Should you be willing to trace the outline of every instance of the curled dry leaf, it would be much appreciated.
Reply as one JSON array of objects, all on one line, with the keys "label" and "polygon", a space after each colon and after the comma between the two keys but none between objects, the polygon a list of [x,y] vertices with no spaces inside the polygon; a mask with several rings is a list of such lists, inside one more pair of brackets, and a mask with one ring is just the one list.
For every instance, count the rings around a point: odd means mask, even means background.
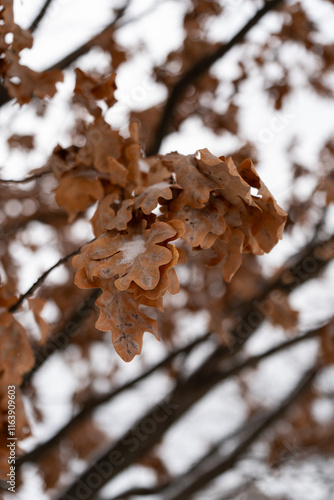
[{"label": "curled dry leaf", "polygon": [[170,250],[162,244],[177,238],[178,232],[171,225],[163,222],[155,222],[150,229],[145,229],[141,232],[135,232],[124,235],[111,236],[107,235],[101,237],[86,246],[83,254],[73,257],[73,265],[78,268],[85,266],[88,279],[100,278],[106,280],[118,275],[115,285],[117,289],[122,291],[127,289],[132,281],[145,290],[151,290],[157,286],[160,278],[159,267],[171,261],[173,256]]},{"label": "curled dry leaf", "polygon": [[85,210],[90,205],[103,197],[104,193],[103,187],[99,179],[93,179],[93,180],[81,177],[77,177],[69,174],[66,174],[61,178],[60,183],[56,191],[56,200],[59,206],[65,208],[69,215],[70,222],[74,220],[78,213]]},{"label": "curled dry leaf", "polygon": [[[74,257],[73,264],[77,269],[75,282],[79,288],[101,288],[109,299],[103,299],[104,312],[96,326],[111,329],[114,341],[123,335],[116,324],[107,321],[108,316],[106,304],[117,303],[117,293],[128,292],[122,297],[138,309],[139,304],[163,310],[163,298],[166,293],[175,294],[180,289],[174,266],[183,262],[185,253],[171,245],[171,241],[181,238],[192,248],[203,251],[203,263],[220,267],[225,281],[230,281],[242,263],[242,253],[260,254],[269,251],[281,237],[287,215],[278,205],[255,171],[251,159],[244,160],[237,169],[231,158],[215,157],[206,149],[200,150],[198,155],[183,155],[176,153],[148,158],[143,157],[138,142],[138,126],[133,122],[130,127],[130,137],[124,139],[99,117],[88,129],[96,134],[95,140],[87,141],[82,150],[86,149],[85,157],[91,160],[89,167],[80,166],[75,151],[71,175],[63,171],[60,175],[62,187],[74,188],[69,180],[73,174],[86,175],[87,191],[80,201],[80,208],[72,195],[70,209],[78,211],[94,200],[99,199],[98,207],[91,221],[97,239],[83,247],[80,254]],[[93,182],[87,179],[94,171],[98,177],[104,175],[96,192]],[[140,352],[141,342],[136,340],[132,351]],[[122,336],[122,345],[130,342],[130,337]],[[154,212],[159,202],[161,215],[157,216]],[[126,349],[122,348],[117,351],[126,357]],[[252,189],[257,189],[257,195],[252,194]],[[102,197],[102,190],[107,194]]]},{"label": "curled dry leaf", "polygon": [[104,100],[108,107],[111,107],[116,101],[114,94],[116,87],[115,81],[116,75],[115,73],[105,78],[101,79],[101,77],[95,78],[91,75],[86,74],[81,69],[77,68],[75,69],[76,77],[76,85],[74,90],[75,96],[75,102],[79,102],[84,105],[91,114],[96,117],[102,115],[102,108],[95,102],[98,100]]},{"label": "curled dry leaf", "polygon": [[128,222],[132,219],[132,212],[133,200],[129,199],[120,202],[118,189],[113,192],[99,201],[97,209],[91,220],[95,236],[99,236],[108,230],[116,229],[119,231],[126,230]]},{"label": "curled dry leaf", "polygon": [[242,177],[249,185],[258,189],[258,196],[253,198],[254,202],[260,210],[249,208],[250,216],[246,219],[254,237],[263,251],[268,253],[277,243],[282,237],[283,230],[286,222],[287,214],[283,209],[279,207],[275,200],[265,185],[260,179],[251,160],[247,159],[242,162],[238,167],[238,171]]},{"label": "curled dry leaf", "polygon": [[183,209],[175,214],[175,217],[183,222],[185,226],[185,233],[183,238],[187,243],[193,247],[201,246],[203,248],[210,248],[219,234],[220,235],[226,230],[226,224],[222,205],[218,199],[213,199],[201,209],[192,208],[186,205]]},{"label": "curled dry leaf", "polygon": [[[8,70],[4,79],[4,84],[8,90],[11,97],[16,98],[18,103],[22,105],[29,102],[35,96],[40,99],[47,97],[53,97],[57,91],[56,84],[63,81],[64,77],[62,72],[59,70],[53,70],[42,72],[37,72],[19,63],[19,56],[13,53],[10,57],[10,62]],[[13,78],[19,79],[19,83],[14,83]]]},{"label": "curled dry leaf", "polygon": [[22,381],[22,376],[30,370],[34,364],[34,356],[27,337],[27,333],[21,324],[16,321],[13,315],[7,312],[3,312],[0,316],[0,355],[1,377],[1,386],[16,385],[21,385]]},{"label": "curled dry leaf", "polygon": [[217,256],[209,261],[210,266],[219,264],[222,265],[222,271],[225,281],[229,282],[240,266],[242,261],[242,251],[244,239],[244,234],[238,229],[232,229],[228,226],[224,234],[217,239],[211,248]]},{"label": "curled dry leaf", "polygon": [[169,200],[173,198],[173,194],[172,189],[176,188],[177,190],[181,187],[177,185],[173,185],[166,181],[163,181],[156,184],[151,185],[144,188],[140,187],[135,190],[135,194],[140,196],[135,198],[134,202],[134,206],[136,209],[141,208],[144,214],[148,215],[158,206],[159,198],[163,198],[165,200]]},{"label": "curled dry leaf", "polygon": [[157,322],[146,315],[140,310],[138,302],[134,299],[133,294],[126,291],[120,292],[110,285],[109,289],[105,290],[97,300],[96,304],[100,309],[100,315],[95,327],[103,331],[111,331],[113,345],[116,351],[124,361],[128,362],[141,353],[144,332],[151,332],[159,341]]}]

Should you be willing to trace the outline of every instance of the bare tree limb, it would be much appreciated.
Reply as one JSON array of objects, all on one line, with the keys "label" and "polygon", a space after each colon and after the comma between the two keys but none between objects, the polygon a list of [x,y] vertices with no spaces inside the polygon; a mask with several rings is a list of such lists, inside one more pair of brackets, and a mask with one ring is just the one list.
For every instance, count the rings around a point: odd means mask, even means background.
[{"label": "bare tree limb", "polygon": [[64,326],[56,336],[49,336],[45,345],[40,346],[34,350],[35,363],[33,368],[23,376],[23,381],[21,385],[21,389],[25,389],[34,375],[51,355],[66,348],[71,338],[78,333],[78,329],[80,325],[94,307],[95,302],[100,293],[100,289],[92,291],[86,300],[80,302],[75,308],[74,312],[66,322]]},{"label": "bare tree limb", "polygon": [[131,388],[138,383],[142,381],[156,371],[169,365],[175,358],[181,354],[188,354],[197,346],[209,339],[211,333],[206,333],[180,348],[169,353],[166,357],[138,376],[117,388],[103,395],[95,397],[85,402],[79,413],[56,433],[53,437],[25,455],[16,460],[16,464],[19,468],[24,462],[33,462],[41,459],[44,453],[57,444],[65,437],[67,433],[74,429],[79,422],[90,416],[95,409],[104,403],[109,402],[119,394]]},{"label": "bare tree limb", "polygon": [[53,172],[50,170],[47,171],[45,171],[37,173],[31,176],[25,177],[27,178],[16,180],[8,179],[0,179],[0,184],[21,184],[28,183],[35,180],[40,178],[45,175]]},{"label": "bare tree limb", "polygon": [[203,57],[190,68],[180,79],[175,85],[170,93],[158,125],[153,144],[147,153],[148,156],[154,155],[158,153],[163,139],[168,133],[169,126],[173,118],[174,111],[177,104],[183,95],[187,87],[208,71],[213,64],[224,56],[235,46],[242,41],[247,33],[269,12],[278,6],[284,0],[271,0],[264,3],[264,6],[255,13],[255,14],[244,26],[228,43],[222,43],[216,51]]},{"label": "bare tree limb", "polygon": [[170,487],[170,491],[165,493],[161,498],[163,500],[182,500],[186,498],[191,498],[191,495],[201,490],[215,478],[233,467],[251,445],[273,424],[284,415],[289,408],[294,405],[303,393],[307,390],[319,371],[320,365],[315,365],[312,369],[308,370],[301,378],[298,383],[278,407],[268,413],[250,433],[246,438],[241,441],[229,455],[222,457],[218,454],[215,456],[210,455],[204,461],[200,460],[192,469],[188,474],[184,475]]},{"label": "bare tree limb", "polygon": [[46,0],[44,4],[39,12],[33,21],[28,29],[33,33],[35,31],[45,15],[48,9],[48,8],[53,0]]},{"label": "bare tree limb", "polygon": [[[131,464],[135,462],[149,450],[180,417],[200,399],[210,391],[217,383],[231,375],[227,372],[219,373],[210,370],[211,356],[185,380],[179,379],[171,394],[150,410],[108,450],[72,484],[64,494],[58,497],[58,500],[72,500],[84,483],[90,491],[87,500],[91,500],[100,488]],[[98,487],[94,488],[88,487],[86,483],[91,484],[90,479],[104,464],[108,464],[109,470],[105,471]],[[149,434],[145,432],[146,422],[150,422],[150,428]],[[111,463],[112,457],[119,456],[117,463]],[[160,415],[163,409],[166,413],[166,419]],[[278,352],[277,348],[272,348],[270,353]],[[239,368],[248,366],[244,363],[239,366]]]}]

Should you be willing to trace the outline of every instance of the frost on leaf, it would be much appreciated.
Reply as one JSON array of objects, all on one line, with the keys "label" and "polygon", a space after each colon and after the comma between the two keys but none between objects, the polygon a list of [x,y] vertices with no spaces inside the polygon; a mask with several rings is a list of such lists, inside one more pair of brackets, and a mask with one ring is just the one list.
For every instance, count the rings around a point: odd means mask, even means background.
[{"label": "frost on leaf", "polygon": [[88,279],[100,278],[106,280],[118,276],[114,284],[118,290],[126,290],[130,285],[132,281],[145,290],[156,288],[160,278],[159,267],[171,261],[173,256],[171,252],[163,243],[173,239],[177,232],[172,226],[163,222],[155,222],[150,229],[144,229],[142,233],[131,232],[125,235],[110,236],[108,235],[102,236],[87,246],[82,254],[73,258],[73,265],[78,268],[85,266]]}]

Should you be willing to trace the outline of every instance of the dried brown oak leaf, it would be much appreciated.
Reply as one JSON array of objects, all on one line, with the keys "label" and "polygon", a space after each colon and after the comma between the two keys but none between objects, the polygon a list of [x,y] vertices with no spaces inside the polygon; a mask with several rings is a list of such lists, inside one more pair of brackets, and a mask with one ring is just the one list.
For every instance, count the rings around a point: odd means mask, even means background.
[{"label": "dried brown oak leaf", "polygon": [[218,199],[213,199],[206,204],[204,208],[200,209],[192,208],[187,205],[183,207],[183,209],[175,214],[170,212],[169,216],[174,217],[185,223],[185,232],[183,238],[187,243],[193,247],[201,246],[203,248],[209,248],[215,241],[218,235],[222,235],[226,228],[226,223],[224,217],[224,213],[225,205]]},{"label": "dried brown oak leaf", "polygon": [[30,370],[34,364],[34,356],[29,342],[27,336],[26,330],[14,319],[13,315],[7,312],[0,313],[0,364],[1,368],[0,377],[0,386],[16,385],[19,386],[22,382],[22,376]]},{"label": "dried brown oak leaf", "polygon": [[[14,22],[13,5],[13,0],[1,0],[1,6],[2,8],[0,14],[0,30],[0,51],[4,52],[8,49],[12,49],[16,54],[25,48],[31,48],[33,40],[31,34],[29,30],[24,30]],[[7,44],[5,37],[7,33],[13,33],[13,38],[11,42]]]},{"label": "dried brown oak leaf", "polygon": [[104,100],[108,107],[110,108],[116,101],[114,94],[116,90],[116,86],[115,82],[116,74],[113,74],[108,77],[101,79],[101,77],[95,79],[92,75],[88,75],[78,68],[75,69],[76,77],[76,85],[74,90],[75,96],[75,102],[79,102],[84,105],[93,116],[100,116],[102,113],[102,108],[95,102],[98,100]]},{"label": "dried brown oak leaf", "polygon": [[251,196],[250,186],[243,180],[233,162],[230,158],[227,160],[218,158],[211,154],[207,149],[199,150],[200,156],[200,160],[194,155],[183,156],[176,153],[167,154],[163,161],[169,168],[175,171],[176,181],[184,189],[170,205],[171,210],[178,212],[186,205],[195,208],[203,208],[209,200],[211,192],[218,190],[221,195],[232,204],[237,206],[243,209],[245,203],[258,209]]},{"label": "dried brown oak leaf", "polygon": [[[124,235],[105,235],[83,247],[81,254],[74,257],[72,263],[77,269],[84,267],[88,280],[92,280],[96,277],[106,280],[118,275],[114,286],[121,291],[128,289],[132,281],[145,290],[151,290],[156,287],[160,279],[159,267],[170,262],[174,255],[165,245],[170,241],[178,238],[182,233],[182,228],[176,229],[172,225],[160,221],[153,223],[150,229],[143,229],[147,223],[143,220],[142,231],[130,232]],[[76,283],[80,286],[78,279]]]},{"label": "dried brown oak leaf", "polygon": [[[63,81],[64,77],[63,74],[60,70],[53,70],[42,72],[37,72],[19,63],[19,56],[15,54],[11,54],[10,59],[4,80],[4,84],[12,98],[16,98],[18,103],[22,105],[29,102],[35,96],[40,99],[47,97],[53,97],[57,91],[56,84]],[[15,83],[11,80],[18,77],[20,83]]]},{"label": "dried brown oak leaf", "polygon": [[114,191],[99,201],[96,211],[90,222],[92,224],[95,236],[99,236],[108,230],[116,229],[119,231],[126,230],[128,222],[132,219],[132,214],[133,200],[129,199],[124,200],[120,203],[119,198],[119,190]]},{"label": "dried brown oak leaf", "polygon": [[[180,287],[179,283],[174,267],[177,263],[179,259],[180,254],[178,249],[173,245],[167,244],[167,248],[172,252],[172,258],[170,262],[164,265],[160,266],[159,270],[160,272],[160,279],[156,287],[150,290],[145,290],[141,288],[135,283],[131,283],[129,290],[134,292],[135,299],[138,299],[140,297],[144,297],[150,300],[155,300],[161,298],[167,292],[171,294],[176,294],[180,291]],[[163,311],[162,305],[158,304],[153,306]],[[146,306],[150,303],[145,302]],[[179,221],[173,221],[174,223]]]},{"label": "dried brown oak leaf", "polygon": [[276,291],[269,295],[268,299],[269,301],[269,307],[264,308],[264,313],[268,318],[273,325],[278,325],[283,327],[285,331],[290,331],[294,330],[297,326],[299,317],[299,312],[291,307],[288,297],[285,293]]},{"label": "dried brown oak leaf", "polygon": [[249,185],[258,189],[258,196],[252,198],[258,209],[254,209],[252,205],[248,210],[249,214],[246,218],[246,223],[251,229],[252,234],[263,251],[267,253],[273,248],[282,237],[283,230],[287,219],[287,214],[277,203],[265,185],[261,180],[256,172],[252,160],[248,159],[242,162],[238,167],[238,171],[242,177]]},{"label": "dried brown oak leaf", "polygon": [[111,129],[110,125],[105,122],[103,118],[99,117],[88,128],[86,136],[87,138],[85,146],[81,150],[80,156],[90,158],[94,167],[100,172],[111,174],[114,166],[109,164],[109,158],[111,157],[117,160],[121,157],[122,142],[123,140],[118,132]]},{"label": "dried brown oak leaf", "polygon": [[209,260],[209,266],[214,266],[218,264],[222,265],[222,272],[225,281],[230,282],[232,278],[241,265],[242,261],[242,254],[244,239],[244,234],[238,229],[235,228],[231,229],[228,225],[226,230],[215,242],[211,248],[217,256]]},{"label": "dried brown oak leaf", "polygon": [[111,331],[112,338],[112,342],[117,353],[124,361],[129,362],[137,355],[141,353],[144,332],[151,332],[159,341],[157,322],[150,318],[139,309],[139,304],[134,298],[133,294],[127,291],[119,292],[111,283],[109,289],[105,290],[97,300],[96,304],[100,309],[100,315],[95,327],[102,331]]},{"label": "dried brown oak leaf", "polygon": [[104,193],[104,190],[99,179],[92,179],[66,174],[61,179],[58,187],[56,190],[56,200],[59,206],[64,208],[68,212],[70,223],[74,220],[78,213],[84,211],[90,205],[103,197]]},{"label": "dried brown oak leaf", "polygon": [[157,206],[160,198],[167,200],[173,199],[173,195],[172,188],[180,189],[180,186],[171,184],[167,181],[163,181],[146,187],[140,187],[135,190],[135,194],[139,196],[134,199],[134,206],[136,209],[141,208],[144,214],[149,215]]}]

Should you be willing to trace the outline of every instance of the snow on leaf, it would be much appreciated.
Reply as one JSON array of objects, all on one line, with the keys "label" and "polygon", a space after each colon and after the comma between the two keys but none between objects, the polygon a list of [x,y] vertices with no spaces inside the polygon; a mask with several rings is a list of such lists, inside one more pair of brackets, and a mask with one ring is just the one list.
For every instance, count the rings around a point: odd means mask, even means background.
[{"label": "snow on leaf", "polygon": [[150,229],[145,229],[140,233],[130,233],[122,235],[104,235],[86,246],[81,254],[73,258],[73,265],[78,268],[85,267],[87,277],[90,281],[96,277],[105,280],[118,276],[115,282],[116,288],[122,291],[128,289],[132,281],[145,290],[150,290],[156,287],[160,278],[159,267],[170,262],[173,257],[172,253],[164,244],[178,236],[178,230],[173,228],[173,225],[158,221],[153,224]]}]

